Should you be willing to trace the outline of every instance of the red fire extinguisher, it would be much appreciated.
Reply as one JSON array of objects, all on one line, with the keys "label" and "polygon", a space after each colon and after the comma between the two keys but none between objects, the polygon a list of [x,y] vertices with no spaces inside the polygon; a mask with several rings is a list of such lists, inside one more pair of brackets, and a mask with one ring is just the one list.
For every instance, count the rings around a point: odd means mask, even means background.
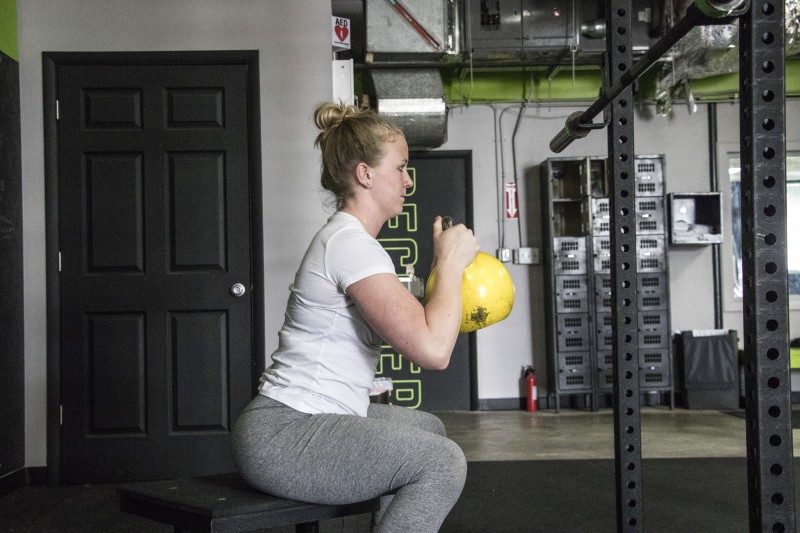
[{"label": "red fire extinguisher", "polygon": [[531,367],[527,367],[525,374],[526,397],[527,401],[527,411],[532,412],[538,411],[538,397],[537,382],[535,374],[535,370]]}]

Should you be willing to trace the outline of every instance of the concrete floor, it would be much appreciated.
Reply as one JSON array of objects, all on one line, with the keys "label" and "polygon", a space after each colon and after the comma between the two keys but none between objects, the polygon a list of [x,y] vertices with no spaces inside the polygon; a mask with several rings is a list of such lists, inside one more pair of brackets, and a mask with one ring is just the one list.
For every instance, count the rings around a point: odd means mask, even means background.
[{"label": "concrete floor", "polygon": [[[614,459],[613,410],[606,408],[595,412],[563,408],[559,414],[548,410],[531,413],[524,411],[460,411],[435,413],[444,421],[449,435],[463,448],[468,461],[555,460]],[[83,485],[56,487],[23,487],[0,499],[0,532],[35,533],[61,533],[65,531],[113,531],[117,533],[164,533],[172,530],[168,526],[120,511],[114,485]],[[643,458],[745,457],[745,421],[740,411],[733,414],[717,411],[688,410],[683,408],[643,407],[641,417]],[[368,514],[342,519],[322,522],[321,533],[337,531],[365,531],[370,527]],[[799,436],[795,429],[792,436],[797,457]],[[519,529],[507,529],[503,531],[530,531],[527,520]],[[742,528],[724,531],[746,531],[746,515],[742,514]],[[276,528],[275,533],[290,533],[295,527]],[[559,495],[539,494],[541,498],[559,498]],[[692,529],[691,531],[723,531],[719,529]],[[492,531],[480,527],[468,531]],[[598,531],[602,529],[586,528],[580,531]],[[549,531],[563,531],[552,527]]]},{"label": "concrete floor", "polygon": [[[581,410],[541,411],[534,413],[523,411],[479,411],[437,412],[448,430],[448,435],[462,447],[468,461],[567,459],[610,459],[614,457],[614,439],[613,410],[609,408],[594,412]],[[642,458],[725,457],[745,457],[745,421],[743,417],[719,411],[690,410],[679,408],[672,410],[665,407],[644,407],[641,412]],[[793,430],[794,456],[800,451],[798,430]]]}]

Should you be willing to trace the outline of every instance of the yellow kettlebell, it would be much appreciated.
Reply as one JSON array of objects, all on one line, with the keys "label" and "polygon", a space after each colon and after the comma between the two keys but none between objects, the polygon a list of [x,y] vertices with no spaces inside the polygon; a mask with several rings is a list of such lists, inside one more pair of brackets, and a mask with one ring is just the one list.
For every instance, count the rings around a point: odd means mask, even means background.
[{"label": "yellow kettlebell", "polygon": [[[459,333],[468,333],[488,326],[503,320],[510,314],[514,303],[515,291],[512,279],[506,267],[495,257],[484,252],[478,252],[476,258],[465,270],[462,276],[462,319]],[[435,268],[431,273],[426,285],[425,300],[427,301],[436,283],[436,273]],[[449,217],[443,217],[442,224],[443,230],[453,226],[453,219]]]}]

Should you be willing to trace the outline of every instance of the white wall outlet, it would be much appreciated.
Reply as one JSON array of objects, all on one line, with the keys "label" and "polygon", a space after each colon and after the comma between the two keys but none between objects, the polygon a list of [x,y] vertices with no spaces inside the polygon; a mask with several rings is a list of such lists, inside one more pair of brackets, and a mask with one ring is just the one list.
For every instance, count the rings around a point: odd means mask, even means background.
[{"label": "white wall outlet", "polygon": [[502,262],[507,262],[511,261],[512,257],[511,249],[505,248],[498,248],[496,251],[496,258]]},{"label": "white wall outlet", "polygon": [[529,247],[521,247],[521,248],[514,250],[514,262],[518,264],[533,264],[533,249]]}]

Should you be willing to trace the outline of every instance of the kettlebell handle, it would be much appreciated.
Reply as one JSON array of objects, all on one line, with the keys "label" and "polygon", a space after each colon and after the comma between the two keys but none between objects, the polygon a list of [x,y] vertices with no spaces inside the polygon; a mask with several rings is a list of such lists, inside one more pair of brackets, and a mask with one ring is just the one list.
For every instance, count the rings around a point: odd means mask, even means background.
[{"label": "kettlebell handle", "polygon": [[455,224],[453,217],[447,216],[443,216],[442,219],[441,223],[442,227],[442,231],[450,228]]}]

